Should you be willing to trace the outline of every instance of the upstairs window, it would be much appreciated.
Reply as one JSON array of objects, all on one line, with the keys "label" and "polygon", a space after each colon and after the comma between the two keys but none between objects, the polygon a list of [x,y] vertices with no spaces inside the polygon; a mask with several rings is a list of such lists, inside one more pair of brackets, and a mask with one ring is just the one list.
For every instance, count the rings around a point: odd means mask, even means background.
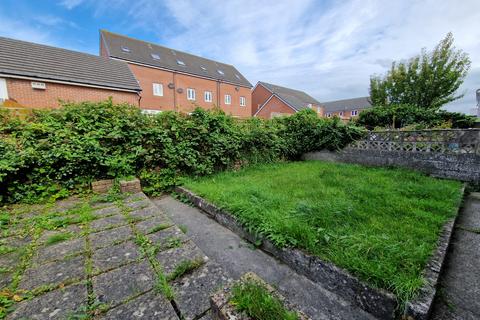
[{"label": "upstairs window", "polygon": [[312,104],[310,103],[308,103],[307,106],[309,109],[312,109]]},{"label": "upstairs window", "polygon": [[203,70],[201,71],[207,72],[207,71],[206,67],[203,66],[199,67]]},{"label": "upstairs window", "polygon": [[344,116],[344,112],[342,111],[340,112],[339,113],[340,118],[341,117]]},{"label": "upstairs window", "polygon": [[121,50],[126,53],[130,53],[130,49],[128,47],[124,46],[123,47],[122,45]]},{"label": "upstairs window", "polygon": [[212,102],[212,92],[210,91],[205,91],[204,94],[204,101],[207,102]]},{"label": "upstairs window", "polygon": [[331,113],[326,113],[326,117],[330,118],[332,115]]},{"label": "upstairs window", "polygon": [[240,80],[241,80],[241,77],[237,74],[235,74],[235,77]]},{"label": "upstairs window", "polygon": [[0,78],[0,102],[8,99],[8,93],[7,88],[6,79]]},{"label": "upstairs window", "polygon": [[189,88],[187,88],[187,99],[193,101],[197,98],[196,97],[195,89]]},{"label": "upstairs window", "polygon": [[151,57],[155,60],[160,60],[160,55],[155,53],[151,53]]},{"label": "upstairs window", "polygon": [[351,116],[357,116],[358,114],[358,110],[352,110],[351,112]]},{"label": "upstairs window", "polygon": [[217,71],[220,75],[224,76],[225,74],[222,70],[218,69]]},{"label": "upstairs window", "polygon": [[226,94],[224,98],[224,100],[225,104],[230,105],[231,103],[231,95]]},{"label": "upstairs window", "polygon": [[153,95],[156,96],[163,96],[163,85],[158,83],[153,83]]},{"label": "upstairs window", "polygon": [[186,66],[185,62],[181,60],[177,60],[177,64],[182,66]]},{"label": "upstairs window", "polygon": [[244,107],[245,105],[246,107],[246,98],[243,96],[241,96],[240,99],[240,106]]}]

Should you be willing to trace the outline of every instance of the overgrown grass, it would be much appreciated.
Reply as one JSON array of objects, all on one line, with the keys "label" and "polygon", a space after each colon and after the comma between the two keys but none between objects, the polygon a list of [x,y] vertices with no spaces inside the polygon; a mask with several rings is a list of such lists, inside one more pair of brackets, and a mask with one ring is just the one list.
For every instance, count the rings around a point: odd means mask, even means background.
[{"label": "overgrown grass", "polygon": [[251,318],[259,320],[297,320],[299,316],[294,312],[288,311],[283,305],[279,299],[271,295],[267,290],[267,289],[260,284],[252,280],[238,283],[232,288],[232,296],[229,302],[234,305],[237,310],[245,313]]},{"label": "overgrown grass", "polygon": [[249,230],[263,235],[278,245],[297,247],[346,269],[372,285],[392,291],[403,301],[412,298],[423,283],[422,272],[435,246],[442,227],[448,219],[454,217],[461,201],[461,183],[454,181],[435,179],[416,172],[402,169],[372,168],[357,165],[328,163],[312,161],[255,166],[236,172],[225,172],[205,178],[186,180],[184,186],[234,214]]},{"label": "overgrown grass", "polygon": [[73,237],[73,234],[70,232],[64,232],[62,233],[56,234],[49,237],[46,241],[46,245],[52,245],[61,242],[65,241]]},{"label": "overgrown grass", "polygon": [[181,261],[171,273],[167,276],[167,280],[169,281],[173,281],[178,278],[182,277],[184,275],[189,273],[203,265],[204,263],[203,259],[199,258],[198,259],[190,260],[185,260]]}]

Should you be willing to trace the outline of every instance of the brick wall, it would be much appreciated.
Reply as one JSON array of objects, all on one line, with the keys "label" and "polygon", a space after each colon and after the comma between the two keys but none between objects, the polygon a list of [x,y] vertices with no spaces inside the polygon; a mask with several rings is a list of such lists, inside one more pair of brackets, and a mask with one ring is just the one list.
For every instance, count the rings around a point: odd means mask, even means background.
[{"label": "brick wall", "polygon": [[266,89],[266,88],[259,84],[255,88],[252,92],[252,115],[254,115],[258,110],[263,103],[265,103],[272,94],[271,92]]},{"label": "brick wall", "polygon": [[[142,89],[140,105],[140,108],[154,110],[174,110],[186,112],[191,112],[197,105],[205,109],[210,109],[217,105],[227,113],[237,117],[247,117],[251,116],[251,89],[202,78],[149,67],[135,64],[129,63],[130,68],[139,82]],[[155,96],[153,93],[153,83],[158,83],[163,85],[163,96]],[[195,90],[195,100],[187,100],[187,88],[191,88]],[[210,91],[212,94],[212,102],[205,102],[204,95],[205,91]],[[225,104],[225,94],[230,94],[232,102],[230,105]],[[240,96],[246,97],[246,107],[240,107]],[[168,84],[173,84],[174,88],[170,89]],[[180,94],[177,89],[183,89]]]},{"label": "brick wall", "polygon": [[21,106],[31,108],[55,108],[60,107],[59,100],[74,102],[88,101],[92,101],[96,102],[105,100],[111,97],[115,103],[129,103],[134,105],[138,105],[138,95],[135,93],[95,88],[46,82],[46,90],[33,89],[30,80],[7,78],[7,88],[9,99],[15,99]]},{"label": "brick wall", "polygon": [[269,119],[275,116],[294,114],[296,111],[292,109],[292,108],[288,106],[282,101],[275,96],[273,98],[268,101],[268,102],[260,111],[256,116],[260,118]]}]

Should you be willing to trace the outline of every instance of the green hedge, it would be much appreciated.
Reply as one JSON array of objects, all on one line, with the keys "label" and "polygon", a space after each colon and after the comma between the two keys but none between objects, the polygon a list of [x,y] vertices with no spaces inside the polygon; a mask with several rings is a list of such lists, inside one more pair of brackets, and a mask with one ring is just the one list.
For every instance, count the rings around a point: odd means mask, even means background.
[{"label": "green hedge", "polygon": [[363,130],[350,124],[346,125],[337,120],[319,119],[313,111],[307,110],[290,117],[267,120],[256,119],[240,120],[231,117],[218,110],[208,111],[198,108],[190,115],[172,112],[164,112],[156,116],[143,115],[138,108],[124,104],[113,104],[111,100],[98,103],[65,104],[61,109],[45,111],[35,111],[32,116],[24,120],[13,117],[3,110],[0,115],[0,202],[34,201],[59,193],[64,194],[81,186],[85,186],[95,179],[136,175],[141,177],[145,191],[155,193],[175,185],[177,178],[183,175],[207,175],[217,171],[236,167],[250,163],[268,162],[298,159],[302,153],[319,149],[339,149],[362,134]]}]

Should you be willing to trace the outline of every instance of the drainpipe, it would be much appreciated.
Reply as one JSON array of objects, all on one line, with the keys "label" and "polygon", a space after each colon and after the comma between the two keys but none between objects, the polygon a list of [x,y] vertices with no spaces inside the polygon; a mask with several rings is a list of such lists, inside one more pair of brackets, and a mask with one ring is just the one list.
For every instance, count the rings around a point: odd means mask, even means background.
[{"label": "drainpipe", "polygon": [[173,91],[174,89],[173,95],[174,111],[177,111],[176,96],[176,92],[177,88],[176,79],[175,74],[176,76],[176,72],[173,72],[173,81],[174,87]]},{"label": "drainpipe", "polygon": [[221,81],[217,80],[217,107],[221,109],[220,100],[220,82]]}]

